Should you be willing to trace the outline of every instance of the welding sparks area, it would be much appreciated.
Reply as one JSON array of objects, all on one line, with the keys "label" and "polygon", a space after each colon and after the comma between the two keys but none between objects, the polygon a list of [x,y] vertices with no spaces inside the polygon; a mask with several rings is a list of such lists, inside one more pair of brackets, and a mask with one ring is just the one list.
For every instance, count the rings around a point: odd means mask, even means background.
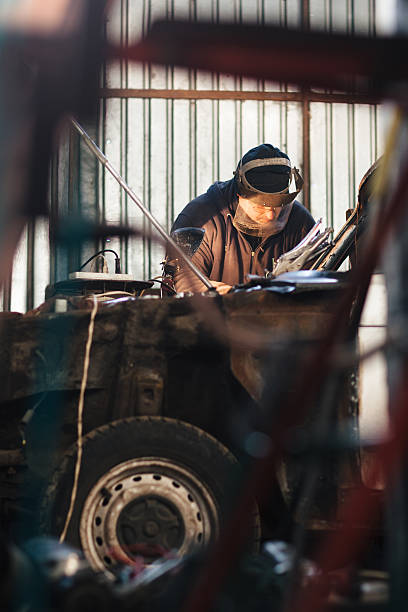
[{"label": "welding sparks area", "polygon": [[408,431],[405,345],[408,175],[406,169],[408,0],[109,0],[18,0],[0,6],[0,187],[1,195],[0,254],[0,423],[1,609],[13,612],[85,611],[184,612],[406,611],[408,554],[406,452]]}]

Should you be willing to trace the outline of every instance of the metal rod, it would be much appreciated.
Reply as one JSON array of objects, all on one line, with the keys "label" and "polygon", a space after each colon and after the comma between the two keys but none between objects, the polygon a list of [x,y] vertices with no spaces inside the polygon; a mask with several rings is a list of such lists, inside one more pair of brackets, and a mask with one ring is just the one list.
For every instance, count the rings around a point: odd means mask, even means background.
[{"label": "metal rod", "polygon": [[197,267],[167,233],[165,230],[144,205],[138,197],[130,188],[121,176],[110,163],[108,159],[103,153],[78,122],[71,116],[72,124],[83,138],[88,147],[94,154],[101,163],[110,173],[116,180],[142,212],[146,216],[162,237],[172,248],[177,254],[208,289],[215,289],[210,281]]},{"label": "metal rod", "polygon": [[201,90],[187,89],[183,90],[167,89],[147,89],[125,88],[101,88],[98,95],[102,98],[175,99],[186,100],[184,99],[201,100],[248,100],[271,101],[306,102],[351,103],[374,105],[381,102],[381,97],[374,94],[357,93],[323,92],[314,92],[306,88],[302,91],[296,92],[285,91],[267,92],[263,91]]}]

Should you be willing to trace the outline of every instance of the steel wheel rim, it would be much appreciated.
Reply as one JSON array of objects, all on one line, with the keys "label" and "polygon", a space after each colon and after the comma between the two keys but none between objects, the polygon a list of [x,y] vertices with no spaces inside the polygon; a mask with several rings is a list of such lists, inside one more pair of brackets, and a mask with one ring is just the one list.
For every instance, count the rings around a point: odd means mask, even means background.
[{"label": "steel wheel rim", "polygon": [[[82,548],[89,562],[96,570],[109,570],[116,562],[133,563],[135,554],[140,554],[140,543],[129,547],[129,538],[124,535],[133,531],[139,535],[143,544],[147,542],[166,544],[176,543],[176,554],[182,556],[206,545],[219,534],[219,520],[216,503],[214,497],[205,484],[190,470],[172,460],[154,457],[145,457],[140,459],[132,459],[115,466],[101,477],[88,494],[81,514],[79,531]],[[149,507],[143,515],[143,506]],[[161,546],[163,553],[167,546]]]}]

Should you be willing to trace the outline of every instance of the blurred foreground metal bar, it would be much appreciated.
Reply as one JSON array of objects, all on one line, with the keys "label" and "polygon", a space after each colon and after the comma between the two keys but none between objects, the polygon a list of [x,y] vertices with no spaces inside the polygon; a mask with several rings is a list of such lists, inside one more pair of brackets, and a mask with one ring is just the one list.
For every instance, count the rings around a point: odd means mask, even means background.
[{"label": "blurred foreground metal bar", "polygon": [[264,79],[278,80],[304,87],[316,87],[331,88],[341,91],[377,96],[381,98],[398,98],[408,77],[408,66],[405,60],[408,44],[407,37],[381,37],[353,36],[315,31],[304,31],[268,26],[256,26],[206,22],[194,23],[182,21],[157,21],[141,42],[129,47],[107,46],[107,54],[114,59],[126,58],[137,61],[189,67],[198,69]]},{"label": "blurred foreground metal bar", "polygon": [[[357,530],[352,526],[366,524],[369,520],[374,527],[378,521],[380,509],[380,497],[374,494],[368,486],[361,486],[352,493],[343,511],[343,527],[329,535],[318,552],[316,559],[317,564],[322,572],[322,576],[319,582],[304,590],[299,591],[293,605],[290,609],[294,612],[317,612],[325,608],[325,604],[322,598],[326,594],[329,582],[327,572],[338,567],[344,567],[358,557],[369,536],[370,531],[361,529]],[[382,473],[386,479],[394,477],[399,466],[405,455],[408,441],[408,413],[406,409],[408,402],[408,386],[406,382],[408,377],[408,362],[406,362],[400,380],[400,384],[391,407],[391,411],[394,416],[394,436],[384,442],[374,455],[370,475],[373,485]]]},{"label": "blurred foreground metal bar", "polygon": [[164,229],[136,195],[130,188],[122,177],[110,163],[108,159],[103,153],[78,122],[73,117],[71,120],[72,124],[82,137],[89,148],[101,163],[110,173],[156,229],[165,241],[186,264],[189,268],[200,280],[208,289],[213,289],[213,286],[209,280],[186,255],[171,237],[167,233]]},{"label": "blurred foreground metal bar", "polygon": [[[351,276],[350,285],[333,316],[332,323],[326,336],[320,343],[299,374],[296,390],[279,409],[280,419],[269,434],[271,439],[271,449],[268,455],[256,461],[250,474],[245,483],[242,495],[238,501],[236,507],[199,580],[186,602],[182,612],[203,612],[211,607],[217,592],[221,587],[241,549],[246,533],[245,526],[251,511],[253,498],[262,499],[268,488],[268,477],[282,453],[282,441],[286,432],[297,423],[307,413],[330,369],[331,355],[338,342],[347,336],[350,309],[357,291],[360,299],[367,293],[371,275],[378,263],[384,246],[392,230],[399,221],[406,208],[408,189],[408,165],[401,171],[399,181],[394,190],[381,215],[377,215],[376,222],[365,249]],[[342,554],[355,548],[356,542],[347,530],[343,535]],[[296,609],[317,611],[316,601],[309,607],[305,595],[302,599],[302,607]]]}]

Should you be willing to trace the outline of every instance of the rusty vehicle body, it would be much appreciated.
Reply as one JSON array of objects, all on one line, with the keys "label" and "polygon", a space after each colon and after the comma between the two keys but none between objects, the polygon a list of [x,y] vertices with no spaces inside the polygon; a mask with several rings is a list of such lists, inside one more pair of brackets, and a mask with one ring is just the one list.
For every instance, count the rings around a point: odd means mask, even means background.
[{"label": "rusty vehicle body", "polygon": [[[250,350],[237,344],[230,346],[212,330],[207,309],[209,303],[222,324],[234,330],[248,329],[256,319],[257,329],[267,330],[278,339],[296,338],[296,347],[313,346],[327,330],[333,309],[343,287],[340,282],[337,288],[305,290],[293,288],[290,293],[279,293],[263,288],[238,291],[224,297],[201,296],[197,305],[196,298],[133,298],[119,303],[102,305],[96,314],[83,417],[83,433],[89,435],[110,423],[125,422],[134,417],[169,418],[192,425],[214,437],[238,457],[244,454],[244,440],[237,432],[243,419],[248,427],[268,421],[269,400],[261,397],[261,389],[266,388],[275,367],[273,359],[264,359],[265,350]],[[49,476],[50,461],[58,466],[77,440],[77,406],[84,362],[84,353],[90,316],[89,309],[80,308],[64,313],[44,313],[22,316],[8,316],[1,319],[2,355],[1,414],[3,434],[1,496],[3,517],[24,495],[22,475],[27,470],[34,475]],[[337,419],[356,418],[355,406],[348,401],[349,394],[346,385],[336,407]],[[333,479],[334,463],[325,476],[325,500],[339,495],[339,478]],[[284,496],[290,504],[295,488],[292,470],[279,478]],[[34,405],[35,409],[26,434],[27,446],[22,445],[22,418]],[[314,519],[319,522],[330,519],[320,507]],[[293,366],[288,362],[285,367],[290,371]],[[271,486],[276,478],[271,474]]]},{"label": "rusty vehicle body", "polygon": [[[275,499],[261,501],[261,517],[269,532],[277,516],[290,514],[313,529],[331,528],[340,520],[344,492],[362,483],[358,434],[358,397],[355,361],[339,369],[334,366],[309,406],[304,409],[298,393],[299,374],[332,327],[337,306],[348,285],[348,272],[331,272],[328,262],[350,255],[365,220],[363,196],[360,213],[352,215],[322,257],[323,269],[292,272],[273,278],[253,278],[222,297],[211,292],[197,296],[158,297],[148,282],[138,281],[128,284],[122,298],[109,297],[104,283],[98,288],[95,281],[64,281],[46,290],[47,300],[36,310],[25,315],[5,312],[0,320],[1,348],[0,425],[4,436],[0,457],[0,510],[9,524],[24,509],[32,518],[39,515],[40,529],[81,546],[95,569],[105,570],[120,559],[133,559],[132,547],[148,547],[151,559],[171,548],[182,554],[213,541],[227,515],[229,470],[235,464],[247,465],[262,454],[262,440],[280,440],[281,406],[291,406],[291,397],[295,398],[293,421],[282,443],[282,457],[264,478]],[[305,499],[300,491],[313,463],[310,440],[339,437],[339,431],[354,439],[339,447],[320,449],[323,457],[313,500]],[[259,538],[259,518],[255,509],[252,533],[254,545]],[[361,183],[360,195],[372,175],[369,171]],[[71,294],[80,284],[82,295]],[[94,295],[107,295],[99,304]]]}]

